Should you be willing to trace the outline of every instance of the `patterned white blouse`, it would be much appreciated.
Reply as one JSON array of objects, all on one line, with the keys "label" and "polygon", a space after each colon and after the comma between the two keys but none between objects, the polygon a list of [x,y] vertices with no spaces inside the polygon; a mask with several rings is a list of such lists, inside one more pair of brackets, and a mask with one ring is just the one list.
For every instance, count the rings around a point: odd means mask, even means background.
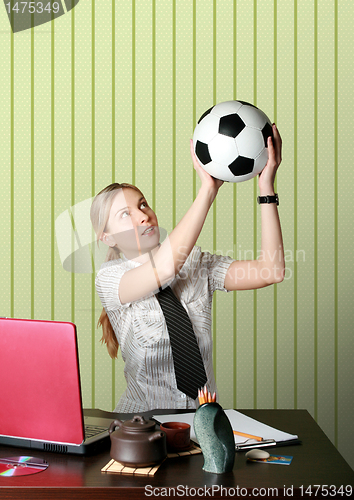
[{"label": "patterned white blouse", "polygon": [[[146,297],[130,303],[121,304],[118,292],[120,280],[125,272],[142,264],[127,260],[123,255],[122,258],[104,263],[98,273],[96,279],[96,288],[102,304],[106,311],[117,338],[125,365],[124,371],[127,386],[114,411],[124,413],[141,412],[160,408],[167,409],[187,409],[196,407],[196,402],[177,389],[170,342],[165,319],[158,301],[153,293]],[[175,294],[189,314],[202,356],[208,380],[207,384],[210,392],[217,392],[212,362],[211,307],[214,290],[228,291],[224,288],[225,276],[230,265],[233,261],[230,257],[201,252],[200,248],[195,245],[179,273],[169,284]]]}]

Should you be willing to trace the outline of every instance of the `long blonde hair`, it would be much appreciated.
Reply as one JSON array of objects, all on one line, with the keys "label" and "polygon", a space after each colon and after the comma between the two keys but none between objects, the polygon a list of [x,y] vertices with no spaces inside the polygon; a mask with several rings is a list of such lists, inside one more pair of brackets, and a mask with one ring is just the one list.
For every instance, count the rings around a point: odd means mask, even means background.
[{"label": "long blonde hair", "polygon": [[[112,183],[98,193],[95,197],[92,204],[90,212],[91,221],[96,235],[98,245],[101,238],[106,229],[111,207],[118,190],[125,188],[130,188],[142,194],[140,190],[136,186],[126,183]],[[96,327],[102,326],[102,335],[101,342],[106,344],[108,352],[111,358],[117,358],[119,344],[105,309],[103,308]],[[118,259],[120,255],[120,250],[116,247],[109,247],[106,257],[106,262],[112,260]]]}]

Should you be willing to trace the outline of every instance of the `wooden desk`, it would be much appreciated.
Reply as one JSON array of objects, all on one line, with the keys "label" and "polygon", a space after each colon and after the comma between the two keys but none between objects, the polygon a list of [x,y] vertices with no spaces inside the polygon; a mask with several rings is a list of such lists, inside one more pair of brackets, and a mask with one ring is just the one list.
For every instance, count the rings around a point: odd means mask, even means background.
[{"label": "wooden desk", "polygon": [[[297,434],[303,443],[298,445],[271,448],[271,454],[290,455],[294,457],[290,466],[262,464],[247,462],[244,452],[237,452],[234,469],[231,473],[218,475],[207,473],[202,470],[203,456],[199,455],[165,460],[154,477],[140,477],[102,473],[100,469],[110,461],[109,450],[94,456],[82,457],[44,452],[33,451],[32,455],[45,459],[49,464],[48,470],[34,475],[13,477],[0,477],[0,499],[77,499],[93,500],[127,498],[132,499],[165,496],[167,491],[161,488],[180,488],[175,491],[175,497],[241,498],[245,496],[267,498],[327,498],[350,498],[345,492],[345,485],[354,486],[354,472],[349,466],[306,410],[239,410],[247,415],[286,432]],[[31,455],[31,450],[0,446],[0,457],[24,455]],[[336,489],[328,490],[321,494],[314,485],[334,485]],[[312,484],[312,495],[306,494],[306,488]],[[343,485],[343,494],[332,495]],[[91,410],[93,414],[108,414],[99,410]],[[156,411],[145,415],[151,417]],[[112,419],[120,415],[112,414]]]}]

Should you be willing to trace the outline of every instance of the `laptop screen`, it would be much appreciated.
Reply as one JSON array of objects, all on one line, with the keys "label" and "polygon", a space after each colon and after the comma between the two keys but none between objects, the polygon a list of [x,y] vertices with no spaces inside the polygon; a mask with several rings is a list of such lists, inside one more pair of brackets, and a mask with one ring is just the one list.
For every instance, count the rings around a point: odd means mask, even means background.
[{"label": "laptop screen", "polygon": [[81,444],[84,439],[81,393],[77,346],[76,329],[74,324],[66,322],[0,318],[0,435],[63,443]]}]

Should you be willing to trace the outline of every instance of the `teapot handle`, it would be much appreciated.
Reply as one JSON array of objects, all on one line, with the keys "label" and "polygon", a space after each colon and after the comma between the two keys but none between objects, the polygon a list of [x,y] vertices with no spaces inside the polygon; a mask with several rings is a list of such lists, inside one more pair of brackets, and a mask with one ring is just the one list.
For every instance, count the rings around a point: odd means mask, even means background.
[{"label": "teapot handle", "polygon": [[115,429],[117,428],[115,427],[121,427],[123,422],[119,420],[114,420],[111,424],[108,431],[110,435]]}]

